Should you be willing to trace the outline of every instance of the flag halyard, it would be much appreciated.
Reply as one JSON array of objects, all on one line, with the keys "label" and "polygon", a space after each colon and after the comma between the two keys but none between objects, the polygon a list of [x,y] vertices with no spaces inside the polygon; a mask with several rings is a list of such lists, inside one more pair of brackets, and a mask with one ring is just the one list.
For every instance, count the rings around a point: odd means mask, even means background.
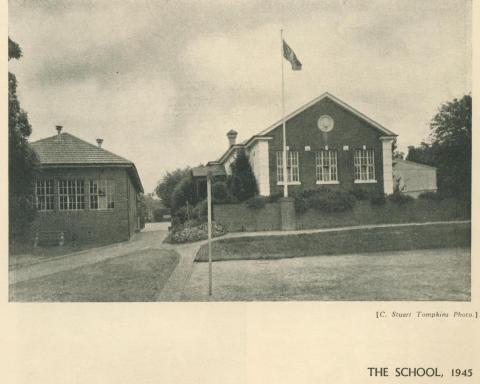
[{"label": "flag halyard", "polygon": [[283,42],[283,54],[285,59],[291,63],[292,69],[292,70],[297,71],[302,69],[302,64],[298,59],[295,53],[285,41],[284,39]]}]

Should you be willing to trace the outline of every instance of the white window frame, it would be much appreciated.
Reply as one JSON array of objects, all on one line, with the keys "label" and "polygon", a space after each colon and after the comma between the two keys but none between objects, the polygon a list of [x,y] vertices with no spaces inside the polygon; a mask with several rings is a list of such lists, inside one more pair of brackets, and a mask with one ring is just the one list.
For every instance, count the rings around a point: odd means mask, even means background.
[{"label": "white window frame", "polygon": [[338,175],[338,171],[337,150],[322,150],[316,152],[316,184],[339,184]]},{"label": "white window frame", "polygon": [[49,211],[53,211],[55,208],[54,204],[55,198],[54,183],[54,179],[44,179],[36,181],[35,191],[36,203],[37,211],[44,212]]},{"label": "white window frame", "polygon": [[91,179],[89,182],[89,201],[91,210],[111,210],[115,208],[115,184],[114,180],[104,179]]},{"label": "white window frame", "polygon": [[85,181],[82,179],[65,179],[63,180],[58,180],[58,204],[59,210],[64,211],[70,211],[85,210]]},{"label": "white window frame", "polygon": [[[287,171],[288,185],[301,185],[299,174],[299,151],[287,151],[287,160],[288,158]],[[276,161],[277,185],[284,185],[283,176],[283,151],[276,151]]]},{"label": "white window frame", "polygon": [[355,178],[354,183],[376,183],[377,181],[375,178],[375,153],[374,149],[356,149],[354,152],[354,170]]}]

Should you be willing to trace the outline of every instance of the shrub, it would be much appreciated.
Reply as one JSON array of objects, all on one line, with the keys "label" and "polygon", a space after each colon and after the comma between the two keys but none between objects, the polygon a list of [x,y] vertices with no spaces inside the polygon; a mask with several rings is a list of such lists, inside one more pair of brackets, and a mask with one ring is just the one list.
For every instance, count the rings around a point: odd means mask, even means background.
[{"label": "shrub", "polygon": [[433,200],[441,200],[445,197],[443,195],[437,192],[429,191],[425,192],[424,192],[419,195],[418,198],[422,199]]},{"label": "shrub", "polygon": [[208,218],[208,203],[206,199],[198,203],[192,210],[192,218],[197,220],[200,222],[206,222]]},{"label": "shrub", "polygon": [[307,205],[321,212],[328,213],[340,212],[344,212],[353,209],[355,202],[355,198],[349,193],[342,191],[323,190],[319,190],[314,193],[309,197],[307,199]]},{"label": "shrub", "polygon": [[387,197],[387,200],[395,204],[401,205],[406,204],[413,201],[414,199],[413,197],[405,194],[399,191],[395,191],[395,192]]},{"label": "shrub", "polygon": [[192,174],[188,174],[176,185],[174,189],[172,194],[171,203],[172,211],[175,211],[184,206],[188,203],[194,205],[197,203],[196,195],[195,190],[195,184],[191,175]]},{"label": "shrub", "polygon": [[294,196],[294,202],[295,212],[300,215],[306,212],[308,208],[307,201],[305,197],[300,194]]},{"label": "shrub", "polygon": [[279,192],[275,192],[277,193],[271,194],[271,195],[267,197],[267,202],[271,203],[275,203],[276,202],[283,197],[283,193]]},{"label": "shrub", "polygon": [[[177,244],[193,242],[208,239],[208,230],[207,223],[203,223],[199,225],[195,225],[195,223],[187,222],[185,226],[180,227],[176,230],[171,232],[163,242]],[[218,237],[223,235],[227,233],[224,227],[214,222],[212,224],[212,237]]]},{"label": "shrub", "polygon": [[259,209],[265,207],[267,200],[268,199],[258,195],[256,195],[246,201],[246,206],[251,209]]},{"label": "shrub", "polygon": [[229,199],[229,193],[228,188],[226,182],[220,181],[218,181],[213,184],[212,189],[213,200],[216,202],[227,202]]},{"label": "shrub", "polygon": [[369,200],[371,205],[380,206],[385,204],[386,203],[386,199],[385,194],[381,193],[376,193],[371,196]]},{"label": "shrub", "polygon": [[234,160],[230,166],[232,171],[232,175],[229,181],[229,186],[231,195],[236,197],[240,202],[248,199],[254,196],[258,193],[257,183],[249,161],[244,150],[239,150]]},{"label": "shrub", "polygon": [[372,196],[370,192],[363,188],[356,186],[349,192],[358,200],[367,200],[371,198]]}]

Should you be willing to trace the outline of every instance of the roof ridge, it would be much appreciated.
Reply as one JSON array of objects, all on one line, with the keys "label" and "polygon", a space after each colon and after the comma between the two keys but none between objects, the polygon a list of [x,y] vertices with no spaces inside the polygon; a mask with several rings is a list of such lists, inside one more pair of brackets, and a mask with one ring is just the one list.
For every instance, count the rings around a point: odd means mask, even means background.
[{"label": "roof ridge", "polygon": [[95,148],[98,150],[100,150],[108,153],[124,160],[130,163],[132,163],[131,161],[110,151],[98,146],[78,137],[67,132],[64,132],[63,135],[67,135],[74,138],[74,139],[78,140]]}]

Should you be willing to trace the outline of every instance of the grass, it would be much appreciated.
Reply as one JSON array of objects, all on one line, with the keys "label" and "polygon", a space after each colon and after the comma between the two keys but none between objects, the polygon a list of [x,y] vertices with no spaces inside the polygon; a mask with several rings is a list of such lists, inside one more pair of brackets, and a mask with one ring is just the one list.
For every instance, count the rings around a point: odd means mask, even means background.
[{"label": "grass", "polygon": [[10,301],[27,302],[33,301],[46,302],[111,302],[154,301],[178,263],[180,257],[175,251],[167,250],[147,249],[68,271],[60,272],[33,280],[18,283],[10,286],[9,295]]},{"label": "grass", "polygon": [[208,298],[208,263],[196,263],[192,274],[184,292],[184,301],[212,301],[290,300],[383,301],[471,301],[470,258],[470,250],[466,248],[388,252],[347,255],[304,257],[274,260],[238,260],[213,263],[213,296]]},{"label": "grass", "polygon": [[[212,257],[214,261],[228,260],[273,259],[305,256],[341,254],[368,252],[407,250],[435,248],[465,247],[470,245],[470,224],[455,224],[451,224],[397,227],[368,229],[361,229],[333,232],[326,232],[272,236],[260,236],[223,239],[212,242]],[[199,249],[195,261],[208,261],[208,248],[206,244]]]}]

